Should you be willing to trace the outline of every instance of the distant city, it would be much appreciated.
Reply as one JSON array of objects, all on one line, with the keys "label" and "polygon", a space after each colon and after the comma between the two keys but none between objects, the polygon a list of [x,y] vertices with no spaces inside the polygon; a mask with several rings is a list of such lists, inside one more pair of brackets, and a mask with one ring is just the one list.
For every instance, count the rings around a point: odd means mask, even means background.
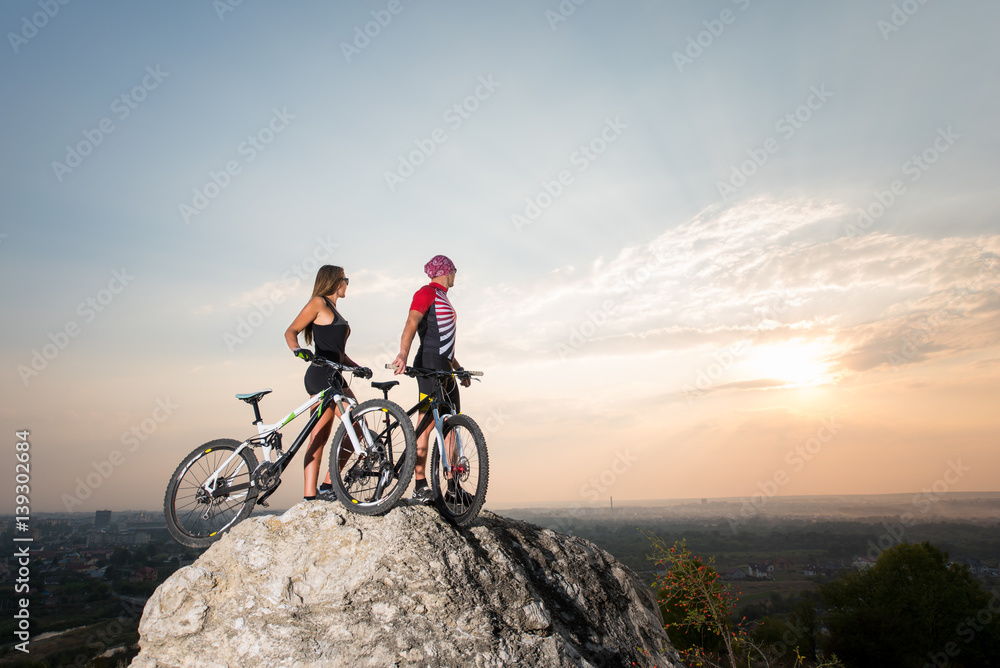
[{"label": "distant city", "polygon": [[[640,574],[651,585],[664,566],[649,562],[649,533],[670,541],[684,538],[698,554],[711,558],[724,580],[738,582],[745,596],[741,613],[751,619],[780,610],[816,590],[818,585],[850,570],[870,567],[882,551],[901,542],[930,542],[951,553],[951,559],[992,588],[1000,577],[1000,532],[982,530],[1000,526],[1000,493],[932,493],[857,496],[767,497],[761,494],[741,499],[694,499],[651,501],[608,500],[602,504],[493,508],[492,512],[591,540]],[[6,545],[30,545],[29,597],[32,611],[32,655],[55,665],[102,659],[127,660],[137,652],[138,624],[143,605],[158,585],[179,568],[192,564],[202,552],[181,546],[169,536],[161,510],[114,511],[103,509],[90,513],[34,513],[29,534],[19,530],[16,537],[32,541],[15,543],[15,516],[0,516],[0,532]],[[18,565],[11,549],[0,563],[0,611],[12,612]],[[11,624],[11,614],[0,615],[0,626]],[[0,664],[11,650],[9,646],[0,651]],[[272,508],[267,514],[281,514],[285,510]]]}]

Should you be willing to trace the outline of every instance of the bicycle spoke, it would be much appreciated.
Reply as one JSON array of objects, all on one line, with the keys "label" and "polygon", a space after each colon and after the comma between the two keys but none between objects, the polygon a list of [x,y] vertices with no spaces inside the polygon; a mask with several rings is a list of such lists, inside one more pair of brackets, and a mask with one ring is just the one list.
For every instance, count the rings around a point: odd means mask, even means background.
[{"label": "bicycle spoke", "polygon": [[[183,544],[194,547],[206,546],[217,538],[219,534],[249,515],[253,508],[257,492],[251,487],[251,472],[257,465],[251,450],[244,448],[233,458],[240,443],[224,439],[209,443],[191,453],[179,467],[172,478],[165,497],[165,514],[171,535]],[[214,492],[208,492],[205,487],[214,477]]]},{"label": "bicycle spoke", "polygon": [[[430,476],[431,484],[440,509],[443,515],[455,524],[464,525],[474,520],[485,500],[488,483],[488,471],[489,465],[485,440],[478,426],[468,415],[450,416],[445,424],[443,449],[436,434],[432,444]],[[442,462],[449,461],[447,466]]]},{"label": "bicycle spoke", "polygon": [[[338,498],[351,510],[366,514],[374,514],[388,510],[402,494],[412,474],[412,466],[403,461],[408,447],[412,447],[412,424],[407,420],[401,420],[399,416],[407,417],[400,407],[391,402],[375,398],[353,408],[350,424],[341,424],[334,439],[337,447],[331,455],[331,477],[334,481]],[[356,435],[364,452],[360,455],[355,453],[350,437],[350,432]]]}]

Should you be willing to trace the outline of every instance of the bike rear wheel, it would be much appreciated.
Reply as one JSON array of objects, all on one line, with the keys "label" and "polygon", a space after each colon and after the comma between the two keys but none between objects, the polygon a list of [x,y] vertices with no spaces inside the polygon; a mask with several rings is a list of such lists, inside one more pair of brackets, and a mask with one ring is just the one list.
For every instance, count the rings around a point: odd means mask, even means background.
[{"label": "bike rear wheel", "polygon": [[468,415],[452,415],[446,419],[443,429],[445,448],[450,465],[447,470],[441,464],[441,452],[436,434],[431,448],[430,475],[431,486],[439,512],[450,522],[459,526],[466,526],[476,519],[485,501],[489,478],[489,460],[485,438],[479,426]]},{"label": "bike rear wheel", "polygon": [[258,491],[251,483],[251,477],[257,466],[257,459],[250,448],[245,448],[220,471],[214,492],[207,492],[203,486],[237,449],[241,443],[233,439],[216,439],[196,448],[182,461],[173,474],[166,490],[164,501],[164,511],[167,527],[172,537],[184,546],[195,548],[207,547],[219,539],[222,534],[250,515],[254,507]]},{"label": "bike rear wheel", "polygon": [[407,413],[394,402],[383,399],[372,399],[359,404],[351,410],[351,426],[365,452],[360,456],[356,453],[347,431],[346,423],[342,421],[334,437],[330,457],[330,474],[336,496],[341,503],[353,512],[366,515],[379,515],[389,511],[401,497],[409,484],[415,465],[415,438],[413,426]]}]

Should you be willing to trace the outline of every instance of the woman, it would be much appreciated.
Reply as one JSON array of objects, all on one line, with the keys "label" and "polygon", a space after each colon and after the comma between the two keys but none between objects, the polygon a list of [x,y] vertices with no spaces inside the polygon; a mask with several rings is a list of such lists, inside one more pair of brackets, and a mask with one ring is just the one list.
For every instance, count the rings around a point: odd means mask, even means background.
[{"label": "woman", "polygon": [[[285,332],[285,339],[288,346],[297,357],[308,360],[312,358],[312,352],[299,346],[298,335],[303,331],[306,345],[315,343],[316,354],[332,361],[351,366],[358,366],[345,352],[346,341],[350,333],[349,323],[336,309],[337,300],[345,297],[349,281],[341,267],[324,264],[317,272],[312,297]],[[333,411],[326,411],[313,429],[304,458],[304,500],[316,499],[318,473],[322,460],[323,450],[329,437],[334,417],[340,417],[339,406]],[[305,374],[304,382],[306,390],[312,397],[328,387],[328,370],[311,364]],[[328,470],[324,482],[318,490],[324,493],[333,491]],[[345,396],[355,398],[337,371]]]}]

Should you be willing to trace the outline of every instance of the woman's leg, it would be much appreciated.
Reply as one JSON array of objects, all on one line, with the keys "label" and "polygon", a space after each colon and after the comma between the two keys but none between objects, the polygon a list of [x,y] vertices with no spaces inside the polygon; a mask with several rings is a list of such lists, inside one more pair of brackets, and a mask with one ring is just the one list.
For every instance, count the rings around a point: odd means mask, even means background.
[{"label": "woman's leg", "polygon": [[[335,412],[327,410],[320,418],[313,430],[304,457],[304,496],[309,497],[316,495],[316,491],[319,468],[321,464],[323,452],[326,442],[329,438]],[[329,481],[329,475],[326,480]]]},{"label": "woman's leg", "polygon": [[[338,466],[338,470],[342,470],[347,460],[349,459],[351,451],[342,449],[341,448]],[[328,485],[332,485],[329,466],[327,467],[323,485]],[[348,388],[344,388],[343,393],[344,397],[349,397],[356,400],[354,393]],[[341,412],[339,406],[334,406],[334,413],[337,418],[341,418]],[[330,434],[328,429],[327,436]],[[335,450],[338,444],[335,444]]]}]

